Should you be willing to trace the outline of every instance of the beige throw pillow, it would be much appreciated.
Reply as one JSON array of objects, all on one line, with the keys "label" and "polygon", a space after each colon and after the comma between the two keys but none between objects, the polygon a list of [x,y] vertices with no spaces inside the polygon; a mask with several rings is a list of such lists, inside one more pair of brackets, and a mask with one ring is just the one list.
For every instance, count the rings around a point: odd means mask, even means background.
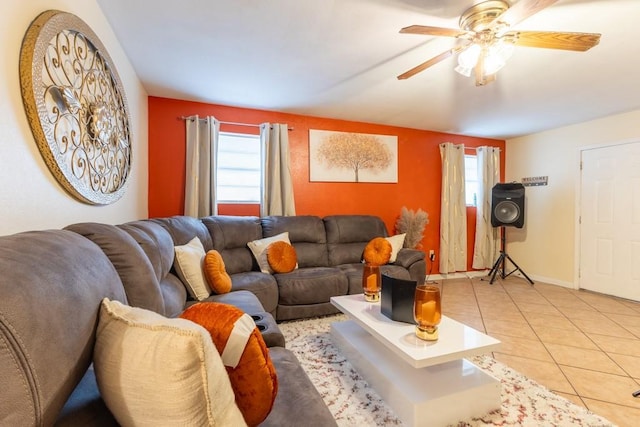
[{"label": "beige throw pillow", "polygon": [[206,299],[211,293],[211,289],[208,284],[204,274],[203,262],[206,254],[203,246],[198,237],[195,237],[185,245],[175,247],[175,253],[174,266],[179,277],[185,285],[191,297],[199,301]]},{"label": "beige throw pillow", "polygon": [[283,233],[270,237],[256,240],[246,243],[252,252],[260,268],[263,273],[273,274],[274,272],[269,263],[267,257],[267,252],[266,250],[270,244],[279,241],[283,241],[291,245],[288,232],[283,232]]},{"label": "beige throw pillow", "polygon": [[392,247],[392,251],[391,256],[388,263],[392,263],[396,261],[398,253],[403,246],[406,235],[406,233],[395,235],[385,238],[390,242]]},{"label": "beige throw pillow", "polygon": [[148,310],[131,307],[104,298],[101,305],[94,354],[94,367],[99,388],[104,401],[119,423],[124,426],[246,426],[244,419],[235,402],[235,398],[226,369],[206,329],[186,319],[169,319]]}]

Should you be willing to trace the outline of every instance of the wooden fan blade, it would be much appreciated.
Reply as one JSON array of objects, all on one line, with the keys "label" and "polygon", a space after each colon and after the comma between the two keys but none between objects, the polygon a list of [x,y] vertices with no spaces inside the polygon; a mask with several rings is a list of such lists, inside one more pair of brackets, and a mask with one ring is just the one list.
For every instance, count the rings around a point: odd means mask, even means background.
[{"label": "wooden fan blade", "polygon": [[507,9],[504,13],[496,18],[490,25],[490,28],[500,24],[506,24],[511,27],[517,24],[536,13],[557,2],[559,0],[520,0],[512,6]]},{"label": "wooden fan blade", "polygon": [[450,37],[457,37],[465,35],[471,35],[475,33],[462,30],[428,26],[417,25],[413,25],[401,29],[400,33],[416,34],[423,35],[445,36]]},{"label": "wooden fan blade", "polygon": [[509,35],[513,34],[515,39],[515,45],[521,46],[566,50],[575,51],[586,51],[598,44],[601,36],[600,34],[592,33],[556,32],[530,31],[520,31],[507,33]]},{"label": "wooden fan blade", "polygon": [[398,80],[401,80],[409,78],[422,71],[448,58],[452,55],[467,47],[467,45],[460,45],[446,51],[424,62],[400,75],[396,76]]}]

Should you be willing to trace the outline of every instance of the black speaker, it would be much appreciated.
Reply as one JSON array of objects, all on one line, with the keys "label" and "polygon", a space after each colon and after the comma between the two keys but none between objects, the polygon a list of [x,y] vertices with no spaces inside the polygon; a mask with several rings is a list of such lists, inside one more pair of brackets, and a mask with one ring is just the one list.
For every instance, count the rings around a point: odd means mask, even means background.
[{"label": "black speaker", "polygon": [[491,222],[493,227],[504,226],[513,226],[519,228],[524,227],[525,187],[520,183],[497,183],[492,190],[492,199]]}]

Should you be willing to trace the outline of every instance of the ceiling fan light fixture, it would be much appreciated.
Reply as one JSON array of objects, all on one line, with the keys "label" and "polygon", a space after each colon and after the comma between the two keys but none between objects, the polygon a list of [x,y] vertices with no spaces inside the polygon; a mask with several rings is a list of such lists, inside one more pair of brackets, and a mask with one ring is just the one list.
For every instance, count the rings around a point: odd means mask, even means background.
[{"label": "ceiling fan light fixture", "polygon": [[514,49],[514,44],[499,41],[489,46],[486,52],[484,61],[485,71],[485,75],[494,74],[498,71],[503,68],[507,61],[513,53]]},{"label": "ceiling fan light fixture", "polygon": [[454,70],[462,75],[467,77],[471,76],[471,72],[477,64],[479,58],[482,51],[482,47],[477,44],[473,44],[458,55],[458,66]]},{"label": "ceiling fan light fixture", "polygon": [[475,75],[476,85],[481,86],[495,81],[497,72],[506,64],[516,46],[520,46],[585,52],[599,43],[601,34],[551,31],[532,31],[510,30],[516,25],[530,16],[556,3],[559,0],[516,0],[474,0],[475,4],[462,13],[459,23],[460,29],[456,29],[419,25],[413,25],[404,28],[399,32],[432,36],[442,36],[458,38],[462,42],[396,77],[401,80],[406,79],[458,53],[458,63],[454,70],[465,76]]}]

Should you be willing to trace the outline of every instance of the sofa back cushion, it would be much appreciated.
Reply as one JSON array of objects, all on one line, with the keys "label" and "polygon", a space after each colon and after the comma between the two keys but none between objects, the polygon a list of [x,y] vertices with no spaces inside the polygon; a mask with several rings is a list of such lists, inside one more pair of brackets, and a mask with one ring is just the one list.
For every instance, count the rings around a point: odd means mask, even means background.
[{"label": "sofa back cushion", "polygon": [[2,385],[2,397],[0,401],[0,424],[13,426],[24,425],[54,425],[59,412],[90,366],[101,299],[106,298],[127,302],[121,281],[112,263],[98,246],[77,233],[61,230],[26,232],[0,238],[0,354],[0,377]]},{"label": "sofa back cushion", "polygon": [[361,261],[364,249],[367,243],[376,237],[387,237],[387,232],[386,227],[382,219],[376,216],[368,215],[334,215],[323,218],[326,231],[329,264],[332,266],[353,263],[357,263]]},{"label": "sofa back cushion", "polygon": [[114,225],[98,223],[76,223],[68,226],[64,229],[78,233],[97,244],[103,251],[116,269],[124,286],[128,302],[132,306],[139,307],[163,314],[165,313],[164,301],[158,280],[154,268],[144,250],[132,236],[120,228]]},{"label": "sofa back cushion", "polygon": [[271,237],[284,232],[289,232],[289,239],[296,252],[298,267],[302,268],[307,267],[324,267],[328,266],[328,258],[327,243],[324,224],[321,218],[316,216],[269,216],[261,218],[261,221],[264,237]]},{"label": "sofa back cushion", "polygon": [[254,216],[209,216],[201,219],[203,223],[209,231],[214,249],[220,253],[224,261],[226,270],[231,275],[238,273],[248,272],[254,270],[258,271],[258,265],[247,244],[249,242],[261,239],[263,235],[260,219]]},{"label": "sofa back cushion", "polygon": [[117,227],[128,233],[140,246],[148,258],[154,270],[160,289],[164,305],[164,312],[159,313],[169,317],[176,317],[183,311],[187,296],[186,288],[181,281],[172,271],[174,256],[174,243],[167,229],[155,222],[147,220],[127,222]]},{"label": "sofa back cushion", "polygon": [[211,237],[209,232],[200,219],[188,216],[172,216],[174,217],[156,218],[148,220],[159,224],[167,230],[173,241],[174,246],[178,246],[185,245],[195,237],[198,237],[206,251],[213,249]]}]

